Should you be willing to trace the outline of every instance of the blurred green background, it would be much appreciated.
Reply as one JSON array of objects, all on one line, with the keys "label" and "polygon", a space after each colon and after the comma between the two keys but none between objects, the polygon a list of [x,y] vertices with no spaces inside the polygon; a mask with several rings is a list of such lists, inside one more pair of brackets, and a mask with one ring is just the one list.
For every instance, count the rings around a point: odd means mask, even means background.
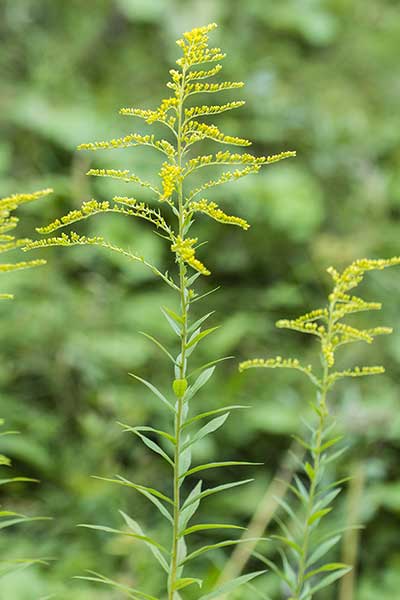
[{"label": "blurred green background", "polygon": [[[360,256],[385,257],[400,253],[400,79],[397,72],[400,46],[400,10],[398,0],[246,0],[0,0],[0,195],[54,186],[55,195],[19,210],[21,234],[31,235],[36,227],[93,197],[106,200],[112,194],[136,194],[122,184],[91,180],[84,175],[89,167],[128,168],[151,180],[160,165],[151,150],[137,149],[92,154],[74,152],[78,143],[146,129],[117,114],[121,106],[153,107],[168,93],[164,85],[178,50],[174,42],[182,31],[217,20],[220,27],[212,39],[228,53],[224,68],[225,79],[245,80],[246,88],[226,98],[247,100],[246,106],[218,122],[228,133],[254,139],[253,153],[261,154],[296,148],[299,157],[272,166],[213,195],[229,211],[245,216],[253,224],[248,233],[203,220],[196,225],[198,234],[210,241],[200,252],[213,274],[202,285],[205,291],[219,284],[222,290],[205,300],[200,310],[216,308],[213,324],[225,324],[199,351],[198,362],[233,354],[238,359],[220,365],[214,380],[196,399],[201,408],[248,402],[253,409],[232,418],[221,432],[198,445],[195,460],[234,458],[265,461],[253,474],[255,483],[204,502],[199,516],[248,523],[290,444],[290,435],[301,429],[299,415],[307,415],[308,382],[293,374],[253,370],[239,377],[236,360],[258,356],[301,355],[308,361],[315,350],[311,339],[273,328],[276,319],[314,309],[323,301],[330,282],[325,270],[330,263],[340,267]],[[108,476],[120,473],[140,483],[165,485],[166,469],[132,437],[121,433],[116,421],[168,426],[164,412],[127,372],[137,372],[164,386],[169,373],[165,358],[137,331],[145,330],[175,344],[158,311],[161,304],[175,305],[169,293],[144,269],[93,248],[38,252],[49,260],[45,268],[2,276],[2,290],[16,293],[16,301],[1,303],[0,360],[1,416],[22,434],[5,439],[1,450],[13,458],[13,472],[41,479],[38,485],[19,484],[9,488],[0,503],[26,513],[54,516],[52,524],[25,525],[0,539],[0,556],[46,556],[54,559],[48,568],[27,570],[0,582],[0,596],[9,600],[36,600],[54,592],[62,600],[112,600],[120,595],[70,578],[91,568],[157,593],[161,576],[145,549],[137,543],[75,528],[76,523],[88,522],[120,526],[117,510],[121,507],[153,532],[165,527],[141,497],[90,478],[92,474]],[[323,600],[395,600],[400,586],[400,482],[399,477],[400,271],[367,276],[362,292],[367,299],[384,301],[384,311],[370,316],[370,325],[391,324],[395,333],[371,346],[352,346],[352,356],[343,354],[343,364],[386,364],[386,375],[337,387],[334,410],[351,446],[339,467],[339,474],[356,473],[361,486],[351,518],[364,525],[358,549],[354,597],[336,587],[318,596]],[[167,246],[143,223],[99,216],[78,229],[81,233],[99,234],[150,255],[164,268],[170,267]],[[196,566],[206,572],[210,586],[216,579],[228,554],[221,550]],[[233,479],[236,473],[205,472],[206,486]],[[348,500],[344,493],[338,503],[337,527],[348,518]],[[272,575],[263,584],[275,600],[285,596]],[[244,588],[238,597],[248,600],[255,595]]]}]

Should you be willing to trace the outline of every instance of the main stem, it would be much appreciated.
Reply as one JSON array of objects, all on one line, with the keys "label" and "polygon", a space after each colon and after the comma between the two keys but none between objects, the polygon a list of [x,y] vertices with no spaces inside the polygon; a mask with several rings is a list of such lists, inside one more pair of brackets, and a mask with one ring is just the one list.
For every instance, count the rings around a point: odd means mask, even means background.
[{"label": "main stem", "polygon": [[[173,487],[173,500],[174,504],[171,559],[168,583],[168,600],[175,600],[175,587],[178,576],[177,571],[178,567],[180,512],[181,507],[180,488],[180,463],[183,408],[183,396],[179,394],[176,405],[175,428],[174,434],[175,440]],[[180,380],[186,379],[186,358],[189,300],[186,277],[186,265],[180,257],[179,262],[179,285],[181,321],[180,336],[180,355],[178,367]],[[185,71],[183,71],[179,101],[177,109],[178,117],[177,146],[177,164],[181,169],[183,156],[182,147],[183,98],[185,81]],[[185,214],[184,209],[183,186],[180,176],[177,187],[178,201],[178,233],[183,241],[185,233]]]},{"label": "main stem", "polygon": [[[312,449],[311,455],[312,459],[313,478],[311,482],[305,515],[303,534],[303,540],[301,546],[302,551],[299,563],[297,575],[295,594],[291,600],[299,600],[303,591],[309,553],[310,540],[311,530],[310,519],[313,514],[320,481],[321,451],[326,422],[328,416],[327,401],[326,403],[329,386],[329,366],[326,359],[323,357],[323,373],[320,392],[317,404],[318,420],[318,426],[313,437],[311,445]],[[333,312],[335,307],[334,302],[330,302],[328,314],[327,335],[329,341],[331,339],[334,322]]]}]

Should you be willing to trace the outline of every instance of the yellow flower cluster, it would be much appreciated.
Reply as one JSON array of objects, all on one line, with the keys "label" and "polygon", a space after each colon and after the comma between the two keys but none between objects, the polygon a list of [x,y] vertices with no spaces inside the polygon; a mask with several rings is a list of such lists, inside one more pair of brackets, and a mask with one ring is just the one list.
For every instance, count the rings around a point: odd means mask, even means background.
[{"label": "yellow flower cluster", "polygon": [[322,337],[325,332],[325,327],[317,323],[313,322],[304,321],[304,317],[300,317],[297,319],[290,320],[286,319],[282,319],[276,322],[276,326],[279,328],[285,328]]},{"label": "yellow flower cluster", "polygon": [[59,219],[57,219],[45,227],[37,228],[38,232],[45,235],[71,224],[85,219],[93,215],[106,212],[111,212],[142,218],[155,224],[157,228],[161,228],[168,233],[170,233],[170,229],[159,211],[151,208],[143,202],[138,202],[135,198],[121,197],[113,197],[114,202],[130,207],[126,209],[116,204],[112,205],[107,201],[100,202],[93,200],[83,203],[79,209],[71,211]]},{"label": "yellow flower cluster", "polygon": [[218,64],[212,68],[207,70],[193,70],[189,71],[186,75],[186,80],[189,81],[200,80],[209,78],[214,76],[219,73],[222,69],[222,65]]},{"label": "yellow flower cluster", "polygon": [[194,83],[196,84],[186,83],[184,89],[185,97],[195,94],[200,93],[215,93],[228,90],[235,89],[239,89],[244,87],[244,82],[238,82],[227,81],[219,83]]},{"label": "yellow flower cluster", "polygon": [[215,202],[209,202],[205,199],[201,199],[200,201],[190,202],[189,206],[189,210],[193,212],[200,212],[206,214],[213,219],[219,222],[229,224],[236,225],[240,227],[245,230],[249,229],[250,225],[243,219],[239,217],[235,216],[228,215],[221,210]]},{"label": "yellow flower cluster", "polygon": [[107,141],[102,141],[90,143],[85,143],[78,145],[78,150],[90,150],[95,151],[101,149],[114,149],[123,148],[140,145],[154,145],[154,135],[145,135],[145,136],[135,133],[129,134],[121,138],[118,138]]},{"label": "yellow flower cluster", "polygon": [[[24,238],[16,240],[15,236],[8,233],[16,227],[19,221],[17,217],[9,215],[11,212],[18,208],[19,205],[34,201],[51,193],[53,190],[49,188],[32,193],[16,194],[0,199],[0,254],[25,245],[29,240]],[[15,263],[6,263],[0,264],[0,272],[6,272],[44,265],[47,261],[40,259],[28,261],[22,261]],[[0,299],[13,299],[12,294],[8,294],[0,293]]]},{"label": "yellow flower cluster", "polygon": [[170,201],[171,197],[176,190],[180,179],[182,176],[182,169],[177,165],[172,164],[167,162],[164,162],[161,168],[159,175],[162,181],[162,194],[160,197],[160,201]]},{"label": "yellow flower cluster", "polygon": [[356,367],[352,370],[350,369],[342,371],[338,371],[331,374],[328,378],[328,387],[332,387],[333,384],[338,380],[345,377],[353,377],[351,378],[359,377],[375,375],[380,374],[384,374],[385,370],[383,366],[371,366],[369,367]]},{"label": "yellow flower cluster", "polygon": [[359,284],[363,279],[365,272],[373,270],[382,270],[388,267],[400,264],[400,257],[394,257],[390,259],[359,259],[355,261],[350,265],[340,274],[332,267],[328,268],[327,271],[332,277],[335,283],[334,289],[330,298],[333,301],[340,300],[342,295]]},{"label": "yellow flower cluster", "polygon": [[[11,271],[24,269],[36,266],[40,266],[47,263],[45,262],[47,261],[40,259],[29,261],[23,261],[16,263],[6,263],[0,264],[0,272],[7,272]],[[8,299],[11,296],[7,295]]]},{"label": "yellow flower cluster", "polygon": [[198,156],[188,160],[186,164],[185,173],[189,173],[199,168],[214,165],[231,165],[235,164],[242,165],[257,165],[261,166],[267,164],[279,161],[287,158],[296,156],[296,152],[292,151],[283,152],[277,155],[256,157],[248,153],[232,153],[227,150],[225,151],[220,151],[215,154],[204,155]]},{"label": "yellow flower cluster", "polygon": [[378,302],[367,302],[360,298],[355,296],[350,296],[346,294],[342,294],[336,301],[336,305],[333,314],[334,319],[338,320],[342,318],[347,314],[350,314],[363,311],[374,310],[381,310],[382,304]]},{"label": "yellow flower cluster", "polygon": [[186,69],[199,64],[218,61],[223,59],[225,55],[220,48],[208,48],[208,34],[218,26],[214,22],[208,25],[203,27],[197,28],[183,34],[183,38],[179,39],[176,43],[181,49],[183,53],[183,57],[176,61],[181,68]]},{"label": "yellow flower cluster", "polygon": [[157,193],[160,193],[148,182],[144,181],[139,177],[133,174],[128,170],[101,169],[90,169],[85,175],[91,176],[104,177],[108,177],[122,180],[129,183],[136,183],[145,188],[151,189]]},{"label": "yellow flower cluster", "polygon": [[176,116],[168,116],[168,113],[172,108],[175,112],[178,104],[178,98],[171,97],[173,98],[163,99],[158,109],[154,110],[134,108],[124,108],[120,109],[119,114],[126,116],[135,116],[144,119],[148,124],[152,124],[155,122],[160,122],[167,123],[171,127],[175,126]]},{"label": "yellow flower cluster", "polygon": [[232,110],[239,108],[245,104],[245,101],[235,101],[220,105],[207,105],[197,106],[185,109],[185,119],[188,120],[198,117],[219,114],[227,111]]},{"label": "yellow flower cluster", "polygon": [[204,275],[210,275],[210,271],[195,257],[195,250],[193,246],[197,243],[197,238],[189,238],[183,239],[179,235],[171,246],[171,250],[182,260],[187,264],[197,271]]},{"label": "yellow flower cluster", "polygon": [[[317,336],[320,340],[324,376],[320,381],[307,372],[315,385],[326,391],[339,379],[346,377],[356,377],[379,374],[384,372],[383,366],[363,367],[335,372],[329,372],[335,363],[335,352],[338,347],[346,344],[361,341],[372,343],[375,337],[392,333],[392,327],[378,327],[367,329],[359,329],[340,321],[343,317],[356,312],[368,310],[380,310],[381,304],[377,302],[368,302],[356,296],[349,295],[347,291],[355,287],[361,282],[366,271],[382,269],[400,264],[400,256],[389,259],[377,260],[361,259],[354,262],[341,273],[331,266],[328,270],[334,281],[334,288],[332,293],[328,295],[329,303],[328,307],[314,310],[295,319],[283,319],[276,322],[277,327],[290,329]],[[282,359],[278,357],[274,359],[258,359],[247,361],[241,365],[241,369],[266,366],[272,368],[283,366],[290,368],[298,368],[297,362],[292,359]]]},{"label": "yellow flower cluster", "polygon": [[149,221],[156,225],[157,228],[161,228],[169,234],[171,234],[171,230],[167,223],[159,211],[151,208],[146,203],[137,201],[135,198],[123,197],[115,196],[112,201],[128,206],[131,210],[125,210],[118,207],[113,207],[118,212],[123,212],[132,216],[139,217]]},{"label": "yellow flower cluster", "polygon": [[210,180],[204,183],[200,186],[190,191],[188,198],[191,199],[198,194],[203,191],[213,187],[237,180],[250,174],[258,172],[261,169],[260,165],[253,165],[241,170],[230,171],[222,173],[218,179],[214,180]]},{"label": "yellow flower cluster", "polygon": [[104,241],[102,237],[93,237],[81,236],[75,232],[71,232],[68,234],[62,232],[61,236],[32,241],[27,242],[26,246],[22,249],[26,251],[38,248],[53,246],[62,246],[85,245],[101,245]]},{"label": "yellow flower cluster", "polygon": [[302,365],[298,359],[294,358],[283,358],[280,356],[268,359],[264,359],[258,358],[244,361],[239,364],[239,371],[242,372],[248,369],[255,368],[280,368],[297,370],[303,373],[312,380],[312,381],[319,389],[321,382],[314,376],[311,365]]},{"label": "yellow flower cluster", "polygon": [[250,141],[242,138],[226,135],[221,132],[217,126],[198,122],[196,121],[192,121],[183,128],[183,139],[186,145],[187,146],[207,138],[222,143],[241,146],[247,146],[252,145]]},{"label": "yellow flower cluster", "polygon": [[303,323],[310,322],[314,321],[318,319],[321,319],[325,321],[328,317],[329,315],[328,311],[325,307],[324,309],[316,309],[299,317],[295,320],[298,323]]},{"label": "yellow flower cluster", "polygon": [[[32,193],[24,193],[14,194],[10,196],[6,197],[0,199],[0,225],[1,223],[1,219],[7,217],[7,215],[1,215],[2,211],[6,211],[10,212],[16,209],[19,205],[37,200],[53,192],[52,188],[48,188]],[[18,219],[14,217],[14,218],[18,223]]]},{"label": "yellow flower cluster", "polygon": [[54,221],[46,226],[37,228],[38,233],[44,234],[46,235],[60,228],[68,225],[77,221],[79,221],[99,212],[107,212],[111,210],[109,201],[99,202],[93,199],[91,201],[85,202],[82,204],[80,209],[71,211],[64,216]]}]

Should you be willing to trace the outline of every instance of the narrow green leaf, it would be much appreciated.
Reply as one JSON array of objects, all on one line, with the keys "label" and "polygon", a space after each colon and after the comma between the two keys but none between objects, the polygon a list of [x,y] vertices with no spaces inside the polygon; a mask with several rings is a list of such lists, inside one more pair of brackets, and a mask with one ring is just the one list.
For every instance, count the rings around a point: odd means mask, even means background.
[{"label": "narrow green leaf", "polygon": [[170,309],[164,306],[161,309],[161,311],[174,332],[180,337],[181,333],[181,327],[183,324],[183,320],[181,316],[180,316]]},{"label": "narrow green leaf", "polygon": [[200,597],[199,600],[212,600],[219,597],[220,595],[229,593],[242,585],[246,584],[253,579],[265,573],[267,571],[259,571],[240,576],[222,585],[213,591],[207,594]]},{"label": "narrow green leaf", "polygon": [[[146,545],[150,550],[155,558],[166,572],[169,572],[169,567],[167,562],[161,552],[162,551],[169,554],[166,550],[151,538],[148,540],[143,540]],[[136,534],[143,536],[144,532],[139,524],[124,512],[120,510],[119,511],[128,527]]]},{"label": "narrow green leaf", "polygon": [[162,437],[173,444],[174,446],[176,443],[176,441],[174,437],[168,433],[162,430],[156,429],[152,427],[148,426],[144,426],[132,427],[128,425],[122,424],[126,431],[134,431],[132,430],[141,431],[146,431],[154,433],[161,436]]},{"label": "narrow green leaf", "polygon": [[311,566],[329,552],[330,549],[332,548],[340,541],[341,537],[339,534],[321,544],[314,551],[309,558],[307,562],[307,567]]},{"label": "narrow green leaf", "polygon": [[315,504],[314,509],[315,510],[321,509],[326,507],[327,506],[338,496],[341,491],[341,488],[336,488],[329,493],[324,496]]},{"label": "narrow green leaf", "polygon": [[343,563],[328,563],[318,568],[308,572],[305,577],[305,581],[306,580],[312,577],[317,574],[324,572],[335,571],[348,567],[349,566]]},{"label": "narrow green leaf", "polygon": [[52,520],[52,518],[50,517],[29,517],[23,516],[18,518],[12,519],[8,519],[0,522],[0,530],[4,529],[17,524],[22,523],[26,523],[30,522],[48,520]]},{"label": "narrow green leaf", "polygon": [[254,479],[244,479],[246,480],[237,481],[219,485],[212,488],[209,488],[191,497],[188,497],[183,505],[183,509],[185,509],[193,503],[200,501],[205,498],[214,494],[222,492],[254,481]]},{"label": "narrow green leaf", "polygon": [[290,581],[282,570],[272,561],[266,557],[254,550],[253,555],[253,556],[257,558],[261,562],[273,570],[276,575],[290,587],[291,586],[291,582]]},{"label": "narrow green leaf", "polygon": [[191,333],[199,328],[203,323],[205,321],[211,316],[213,315],[215,311],[212,311],[200,318],[188,328],[188,333]]},{"label": "narrow green leaf", "polygon": [[284,509],[285,511],[293,521],[295,523],[300,527],[301,526],[300,522],[298,518],[287,502],[282,498],[281,498],[274,496],[274,499],[280,507]]},{"label": "narrow green leaf", "polygon": [[181,477],[184,476],[186,477],[193,474],[207,469],[224,467],[235,466],[258,466],[264,464],[262,463],[251,462],[245,461],[226,461],[224,462],[217,462],[209,463],[197,466],[184,473]]},{"label": "narrow green leaf", "polygon": [[313,594],[323,588],[326,587],[342,577],[346,574],[351,570],[351,567],[347,567],[342,569],[341,569],[325,577],[315,586],[311,588],[311,593]]},{"label": "narrow green leaf", "polygon": [[173,364],[176,364],[174,359],[172,355],[164,346],[161,342],[154,337],[144,332],[140,331],[139,332],[139,333],[151,341],[167,356],[171,360]]},{"label": "narrow green leaf", "polygon": [[158,454],[162,457],[173,467],[174,465],[173,461],[159,445],[155,442],[139,431],[135,428],[131,427],[124,430],[129,431],[133,433],[138,436],[149,449]]},{"label": "narrow green leaf", "polygon": [[306,462],[304,468],[304,469],[308,476],[311,482],[314,480],[315,476],[315,472],[313,468],[309,462]]},{"label": "narrow green leaf", "polygon": [[175,591],[181,589],[185,588],[193,584],[197,584],[201,589],[203,583],[201,579],[195,578],[181,578],[176,581],[174,586],[173,588]]},{"label": "narrow green leaf", "polygon": [[143,485],[136,484],[128,480],[121,476],[117,476],[118,479],[106,478],[98,476],[92,476],[93,478],[104,481],[117,484],[126,486],[134,489],[140,492],[144,491],[163,500],[168,503],[172,505],[174,504],[171,498],[168,497],[154,488],[142,486]]},{"label": "narrow green leaf", "polygon": [[235,358],[234,356],[226,356],[228,357],[223,357],[209,362],[193,370],[187,377],[187,379],[191,378],[191,377],[207,368],[215,365],[221,362]]},{"label": "narrow green leaf", "polygon": [[122,530],[115,529],[107,526],[94,525],[88,524],[79,524],[78,527],[101,531],[103,532],[126,536],[134,538],[140,540],[161,550],[168,554],[166,549],[160,544],[150,537],[146,535],[142,535],[137,533],[129,532]]},{"label": "narrow green leaf", "polygon": [[312,448],[309,443],[308,443],[299,436],[294,434],[291,437],[301,446],[307,450],[312,451]]},{"label": "narrow green leaf", "polygon": [[206,530],[219,529],[232,529],[245,530],[246,528],[240,526],[227,524],[197,524],[199,525],[192,526],[184,530],[180,535],[183,536],[189,535],[193,533]]},{"label": "narrow green leaf", "polygon": [[272,535],[271,538],[276,539],[280,541],[294,550],[300,556],[302,556],[303,552],[301,547],[296,543],[292,540],[284,536],[278,535]]},{"label": "narrow green leaf", "polygon": [[322,518],[326,515],[331,512],[332,508],[327,508],[325,509],[319,510],[313,513],[308,520],[308,524],[311,525],[316,521]]},{"label": "narrow green leaf", "polygon": [[215,367],[210,367],[212,368],[207,369],[201,373],[193,384],[193,385],[189,386],[186,391],[184,397],[185,402],[189,401],[208,381],[211,377],[215,371]]},{"label": "narrow green leaf", "polygon": [[188,447],[198,442],[208,435],[218,430],[225,422],[229,415],[229,411],[221,416],[215,418],[210,421],[204,426],[196,433],[195,433],[191,439],[182,446],[182,452]]},{"label": "narrow green leaf", "polygon": [[168,521],[172,523],[173,519],[171,515],[167,509],[162,505],[158,498],[165,501],[172,505],[174,504],[172,500],[157,490],[156,489],[143,486],[134,483],[118,475],[116,479],[92,476],[93,478],[107,482],[116,484],[131,488],[137,491],[141,494],[146,497],[157,507],[160,512]]},{"label": "narrow green leaf", "polygon": [[157,397],[174,413],[175,413],[175,409],[172,405],[158,389],[152,384],[146,380],[134,374],[130,373],[128,374],[133,377],[142,383],[152,391],[155,395]]},{"label": "narrow green leaf", "polygon": [[24,482],[33,482],[38,484],[39,480],[26,477],[16,477],[12,478],[0,479],[0,486],[3,485],[11,483]]},{"label": "narrow green leaf", "polygon": [[230,405],[225,407],[208,411],[197,415],[189,419],[183,424],[182,428],[189,426],[197,421],[222,412],[225,412],[237,409],[245,409],[249,408],[248,406],[238,405]]},{"label": "narrow green leaf", "polygon": [[92,581],[109,585],[120,591],[127,593],[130,597],[135,598],[140,598],[144,600],[159,600],[155,597],[130,587],[120,584],[117,582],[94,571],[88,570],[87,572],[91,576],[75,576],[74,579],[76,579]]},{"label": "narrow green leaf", "polygon": [[180,530],[184,530],[188,523],[197,510],[199,506],[201,498],[202,481],[200,480],[194,487],[186,499],[182,506],[180,515],[179,520],[179,526]]},{"label": "narrow green leaf", "polygon": [[329,456],[325,456],[323,459],[324,464],[328,464],[336,460],[348,450],[348,448],[346,447],[344,447],[339,450],[335,452]]},{"label": "narrow green leaf", "polygon": [[201,295],[195,297],[192,301],[192,303],[199,301],[212,294],[213,293],[214,293],[220,289],[220,286],[218,286]]},{"label": "narrow green leaf", "polygon": [[268,538],[262,538],[258,537],[256,538],[250,538],[235,540],[227,540],[220,542],[204,546],[193,552],[186,557],[185,560],[179,564],[182,565],[205,553],[216,549],[254,541],[266,541]]},{"label": "narrow green leaf", "polygon": [[334,445],[343,439],[343,436],[339,436],[337,437],[332,439],[322,445],[320,449],[320,453],[321,453],[330,447]]},{"label": "narrow green leaf", "polygon": [[196,345],[203,339],[221,327],[217,326],[211,328],[210,328],[203,331],[199,333],[193,335],[189,340],[186,346],[187,350]]}]

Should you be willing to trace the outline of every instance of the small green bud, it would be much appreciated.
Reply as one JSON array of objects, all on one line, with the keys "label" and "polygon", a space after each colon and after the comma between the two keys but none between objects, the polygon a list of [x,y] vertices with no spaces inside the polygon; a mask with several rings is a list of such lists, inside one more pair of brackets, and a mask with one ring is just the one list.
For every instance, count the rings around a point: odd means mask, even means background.
[{"label": "small green bud", "polygon": [[173,383],[173,390],[177,398],[182,398],[186,391],[188,386],[187,380],[185,379],[175,379]]}]

